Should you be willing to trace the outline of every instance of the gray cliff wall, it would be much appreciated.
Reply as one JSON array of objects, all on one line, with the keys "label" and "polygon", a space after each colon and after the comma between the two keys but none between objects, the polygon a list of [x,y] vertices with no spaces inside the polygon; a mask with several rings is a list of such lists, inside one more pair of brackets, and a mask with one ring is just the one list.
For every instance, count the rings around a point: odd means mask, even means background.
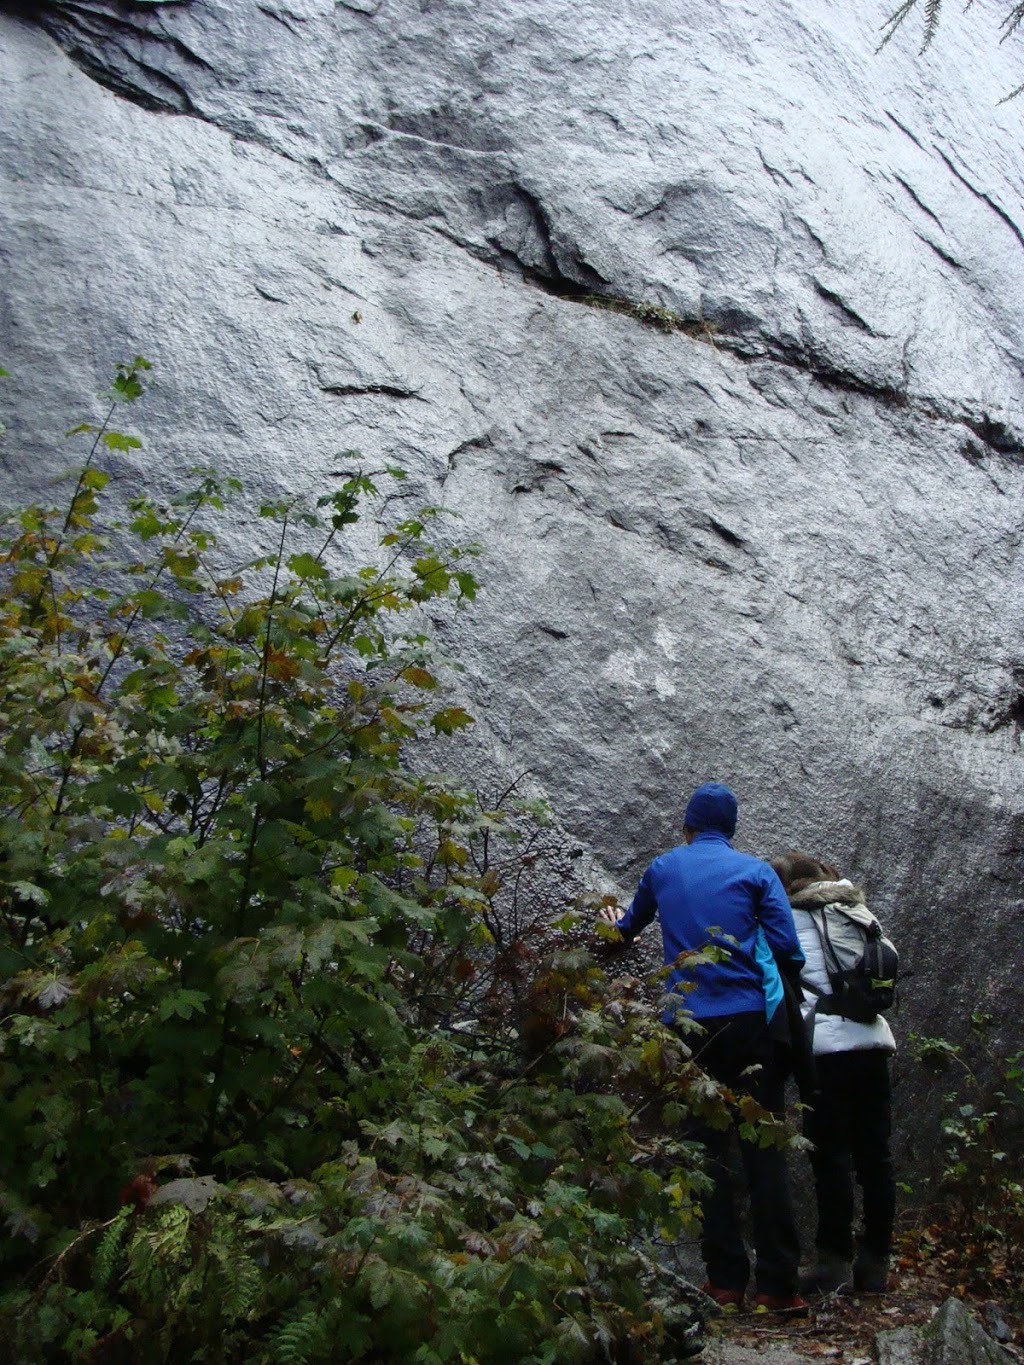
[{"label": "gray cliff wall", "polygon": [[[3,500],[28,492],[69,459],[58,438],[122,357],[140,350],[156,363],[154,388],[136,415],[147,451],[117,472],[122,487],[171,485],[187,465],[213,460],[260,491],[322,490],[347,448],[409,468],[412,495],[457,509],[460,537],[482,541],[485,590],[457,642],[479,750],[507,771],[529,769],[564,827],[607,882],[627,893],[651,854],[678,838],[681,797],[711,775],[733,783],[742,801],[740,843],[761,852],[806,845],[864,880],[915,966],[899,1025],[949,1033],[961,1005],[995,1010],[1006,1047],[1021,1036],[1024,655],[1021,539],[1024,461],[1024,102],[996,104],[1020,80],[1019,51],[991,40],[998,4],[945,18],[940,42],[921,60],[908,44],[872,54],[886,8],[824,0],[724,0],[341,0],[176,0],[124,3],[84,0],[0,13],[0,357],[18,411],[0,456]],[[629,302],[651,320],[585,302],[595,294]],[[254,528],[230,523],[224,534],[247,551]]]}]

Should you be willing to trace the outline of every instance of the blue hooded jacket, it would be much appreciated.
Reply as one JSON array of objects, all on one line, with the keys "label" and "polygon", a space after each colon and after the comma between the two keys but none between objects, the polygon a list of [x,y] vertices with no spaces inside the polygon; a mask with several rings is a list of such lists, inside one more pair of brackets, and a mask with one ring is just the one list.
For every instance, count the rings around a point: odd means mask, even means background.
[{"label": "blue hooded jacket", "polygon": [[675,990],[682,986],[680,1008],[698,1018],[766,1009],[765,972],[757,954],[759,928],[772,953],[796,966],[803,961],[789,900],[776,873],[765,861],[735,850],[724,830],[710,828],[697,832],[691,844],[678,846],[653,861],[644,874],[630,907],[617,926],[628,940],[658,917],[661,923],[665,965],[672,963],[680,954],[713,945],[726,949],[728,956],[724,961],[672,971],[666,989]]}]

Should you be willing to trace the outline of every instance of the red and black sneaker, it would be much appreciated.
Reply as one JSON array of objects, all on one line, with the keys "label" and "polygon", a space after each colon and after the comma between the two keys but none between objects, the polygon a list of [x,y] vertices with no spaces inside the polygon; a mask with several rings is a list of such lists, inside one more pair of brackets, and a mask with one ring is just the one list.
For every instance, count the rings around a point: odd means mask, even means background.
[{"label": "red and black sneaker", "polygon": [[785,1314],[796,1317],[808,1316],[809,1305],[799,1294],[783,1295],[778,1295],[766,1293],[758,1293],[755,1298],[755,1313],[762,1314],[770,1313],[779,1314]]},{"label": "red and black sneaker", "polygon": [[742,1310],[744,1298],[744,1291],[717,1287],[708,1281],[702,1287],[702,1292],[716,1303],[724,1313],[735,1314]]}]

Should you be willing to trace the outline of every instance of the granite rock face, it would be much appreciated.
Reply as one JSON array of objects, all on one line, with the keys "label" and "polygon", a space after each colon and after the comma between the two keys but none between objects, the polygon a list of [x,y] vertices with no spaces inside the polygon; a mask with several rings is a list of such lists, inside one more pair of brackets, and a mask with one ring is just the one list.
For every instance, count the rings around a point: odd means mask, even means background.
[{"label": "granite rock face", "polygon": [[[1020,79],[1015,49],[990,39],[991,6],[945,17],[940,41],[920,60],[909,44],[873,54],[886,5],[683,0],[264,0],[70,0],[0,13],[0,360],[12,374],[0,479],[5,502],[35,489],[69,458],[58,440],[123,355],[141,351],[156,363],[153,389],[137,415],[147,452],[117,479],[171,485],[187,465],[213,460],[260,492],[328,488],[342,449],[406,465],[409,495],[456,509],[459,537],[482,542],[485,590],[454,643],[467,670],[459,684],[478,719],[477,760],[531,774],[564,828],[607,882],[626,893],[651,855],[677,839],[685,791],[711,776],[733,783],[741,799],[740,844],[761,852],[809,846],[864,881],[916,974],[905,990],[904,1023],[940,1033],[977,1006],[996,1013],[1006,1047],[1022,1038],[1013,1001],[1022,964],[1024,601],[1021,594],[1024,449],[1024,101],[996,104]],[[231,522],[224,536],[247,551],[255,528]]]}]

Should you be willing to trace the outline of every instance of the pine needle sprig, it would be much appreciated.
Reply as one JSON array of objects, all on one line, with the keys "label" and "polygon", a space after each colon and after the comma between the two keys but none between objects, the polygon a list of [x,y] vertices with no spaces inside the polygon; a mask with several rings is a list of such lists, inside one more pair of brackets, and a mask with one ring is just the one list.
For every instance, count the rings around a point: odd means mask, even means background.
[{"label": "pine needle sprig", "polygon": [[[1000,26],[1003,31],[1000,39],[1000,43],[1012,35],[1024,20],[1024,0],[1018,0],[1001,22]],[[1013,95],[1005,97],[1009,100]],[[1013,93],[1019,93],[1020,86],[1017,91]]]},{"label": "pine needle sprig", "polygon": [[[902,0],[898,7],[888,16],[881,27],[882,37],[875,51],[879,53],[893,38],[919,4],[919,0]],[[938,31],[942,7],[942,0],[925,0],[923,34],[920,50],[921,55],[930,47]],[[1000,22],[1001,34],[1000,43],[1015,33],[1024,22],[1024,0],[1015,0]],[[1003,105],[1024,93],[1023,82],[997,102]],[[970,10],[974,4],[974,0],[965,0],[964,11]]]},{"label": "pine needle sprig", "polygon": [[902,4],[888,17],[882,27],[883,36],[875,52],[880,52],[891,40],[916,6],[918,0],[903,0]]},{"label": "pine needle sprig", "polygon": [[926,0],[925,17],[925,30],[921,50],[922,54],[930,45],[934,38],[938,28],[942,0]]}]

